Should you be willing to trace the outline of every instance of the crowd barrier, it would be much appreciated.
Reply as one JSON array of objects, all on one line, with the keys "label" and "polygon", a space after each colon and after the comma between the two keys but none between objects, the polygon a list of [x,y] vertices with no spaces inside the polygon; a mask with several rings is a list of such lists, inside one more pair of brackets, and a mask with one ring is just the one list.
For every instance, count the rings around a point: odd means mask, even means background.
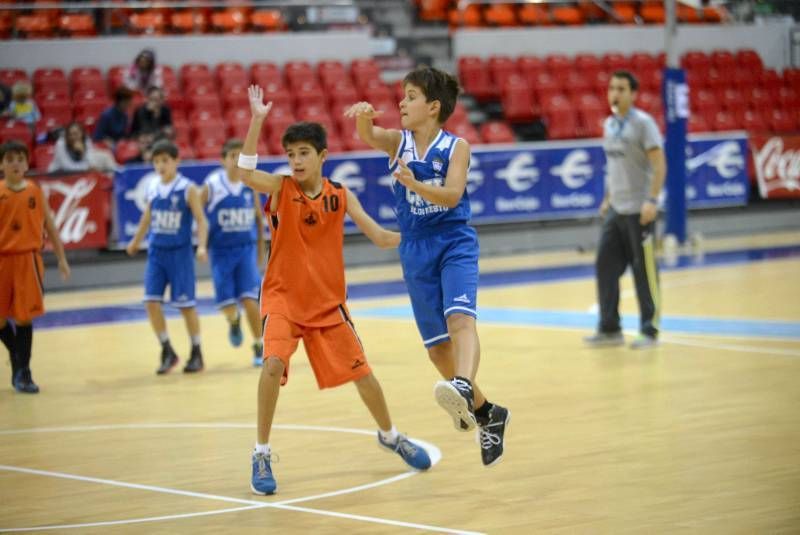
[{"label": "crowd barrier", "polygon": [[[595,216],[603,197],[604,186],[605,158],[600,139],[558,143],[548,142],[474,147],[467,185],[475,224],[584,218]],[[108,202],[108,179],[96,172],[43,178],[41,182],[49,196],[64,241],[72,248],[124,247],[133,236],[145,204],[145,192],[150,181],[159,179],[150,166],[130,166],[114,175],[112,201]],[[748,200],[749,180],[747,165],[748,141],[745,133],[690,136],[687,148],[687,201],[690,209],[697,209],[746,205]],[[346,184],[358,197],[367,212],[383,225],[392,226],[396,223],[386,156],[373,152],[330,155],[323,167],[323,174],[333,180]],[[182,174],[197,183],[202,183],[206,176],[220,164],[212,162],[183,163],[178,167]],[[258,168],[272,173],[291,174],[284,158],[268,158],[259,162]],[[357,231],[353,223],[347,220],[345,230],[349,233]],[[110,222],[112,231],[109,235],[105,232]]]}]

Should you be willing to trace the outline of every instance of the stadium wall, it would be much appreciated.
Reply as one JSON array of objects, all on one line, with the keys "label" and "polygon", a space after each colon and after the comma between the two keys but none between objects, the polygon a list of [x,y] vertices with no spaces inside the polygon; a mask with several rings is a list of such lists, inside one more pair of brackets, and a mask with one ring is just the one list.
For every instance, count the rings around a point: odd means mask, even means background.
[{"label": "stadium wall", "polygon": [[[664,26],[648,26],[644,27],[607,25],[603,26],[585,26],[569,28],[540,28],[533,30],[520,28],[500,29],[460,29],[453,34],[453,49],[455,58],[467,55],[485,57],[495,54],[517,56],[526,54],[540,56],[557,53],[572,55],[579,53],[603,54],[610,52],[620,52],[628,54],[635,51],[658,53],[664,50]],[[793,25],[787,22],[771,22],[760,25],[680,25],[676,42],[679,55],[688,50],[711,51],[717,49],[733,50],[751,48],[757,51],[766,67],[781,70],[791,65],[790,52],[790,31]]]},{"label": "stadium wall", "polygon": [[66,70],[81,66],[92,65],[105,70],[114,65],[129,64],[142,48],[154,48],[159,63],[176,66],[192,62],[201,62],[213,65],[227,61],[235,61],[246,65],[260,61],[269,61],[281,65],[290,60],[305,60],[313,63],[325,59],[336,59],[344,62],[371,56],[370,35],[364,31],[333,31],[327,32],[278,33],[270,34],[139,37],[114,37],[47,40],[8,40],[0,42],[0,68],[18,68],[31,71],[37,68],[57,66]]}]

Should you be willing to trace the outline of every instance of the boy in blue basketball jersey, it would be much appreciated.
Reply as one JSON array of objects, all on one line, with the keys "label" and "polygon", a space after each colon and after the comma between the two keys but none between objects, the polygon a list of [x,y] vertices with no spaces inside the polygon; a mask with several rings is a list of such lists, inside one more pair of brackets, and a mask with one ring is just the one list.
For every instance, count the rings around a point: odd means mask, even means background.
[{"label": "boy in blue basketball jersey", "polygon": [[145,273],[145,302],[150,322],[162,346],[161,364],[157,371],[159,375],[168,373],[179,361],[169,341],[162,305],[165,289],[169,284],[172,304],[180,309],[186,323],[192,346],[190,358],[183,370],[186,374],[203,370],[203,361],[200,346],[200,329],[198,316],[195,307],[195,270],[191,239],[193,217],[197,224],[198,245],[196,256],[200,261],[207,261],[206,248],[208,229],[197,187],[188,179],[178,173],[178,149],[171,141],[165,140],[156,143],[152,150],[152,160],[155,170],[160,176],[160,180],[150,183],[147,193],[147,206],[140,220],[136,234],[127,247],[127,254],[135,255],[144,236],[149,231],[148,257]]},{"label": "boy in blue basketball jersey", "polygon": [[490,466],[501,460],[503,454],[505,430],[510,420],[510,411],[488,401],[474,381],[480,357],[479,342],[476,329],[476,307],[478,276],[478,243],[476,231],[468,225],[471,213],[466,186],[470,157],[470,148],[466,141],[442,130],[441,126],[453,112],[459,90],[458,82],[453,76],[433,68],[421,67],[407,74],[403,82],[405,95],[399,105],[403,130],[385,129],[373,125],[373,118],[379,114],[370,103],[360,102],[350,107],[344,115],[356,118],[358,134],[367,144],[390,155],[396,213],[402,236],[399,252],[416,322],[431,361],[446,380],[437,382],[434,391],[437,402],[452,416],[456,430],[469,431],[478,425],[483,465]]},{"label": "boy in blue basketball jersey", "polygon": [[231,139],[224,144],[222,151],[222,167],[209,174],[200,190],[201,201],[205,204],[209,223],[209,255],[216,302],[229,323],[229,340],[234,347],[240,346],[243,339],[237,302],[244,308],[253,338],[253,366],[262,366],[261,324],[258,303],[261,279],[258,266],[263,265],[265,252],[263,215],[256,194],[238,178],[237,163],[243,144],[241,140]]}]

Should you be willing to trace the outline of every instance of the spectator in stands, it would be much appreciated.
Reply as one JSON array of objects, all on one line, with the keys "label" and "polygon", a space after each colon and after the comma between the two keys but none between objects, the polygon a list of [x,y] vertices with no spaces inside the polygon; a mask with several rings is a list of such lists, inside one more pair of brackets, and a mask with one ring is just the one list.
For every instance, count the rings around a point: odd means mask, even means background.
[{"label": "spectator in stands", "polygon": [[0,114],[4,113],[9,106],[11,102],[11,89],[7,84],[0,83]]},{"label": "spectator in stands", "polygon": [[155,52],[151,49],[143,49],[136,57],[133,63],[127,72],[124,79],[124,84],[132,91],[139,91],[144,92],[151,87],[163,87],[163,75],[161,67],[157,66]]},{"label": "spectator in stands", "polygon": [[148,89],[146,101],[139,107],[135,111],[131,127],[131,136],[134,137],[143,134],[149,134],[155,136],[162,136],[170,139],[174,137],[174,132],[172,126],[172,120],[170,108],[164,104],[164,93],[161,88],[153,86]]},{"label": "spectator in stands", "polygon": [[126,87],[119,87],[114,94],[114,105],[102,112],[94,133],[93,139],[96,141],[102,141],[112,148],[116,142],[128,136],[129,130],[129,117],[128,113],[132,103],[133,94],[131,90]]},{"label": "spectator in stands", "polygon": [[114,171],[118,167],[111,152],[94,146],[80,123],[72,122],[66,127],[56,143],[53,160],[48,168],[48,172],[61,172],[95,170],[102,171]]},{"label": "spectator in stands", "polygon": [[629,266],[632,268],[640,314],[640,334],[631,344],[632,349],[643,349],[656,346],[658,342],[660,310],[660,295],[657,264],[655,257],[655,224],[658,214],[658,199],[667,174],[662,140],[655,118],[633,106],[639,86],[635,77],[628,71],[616,71],[611,77],[608,88],[608,100],[612,113],[604,122],[603,146],[606,155],[605,194],[600,209],[603,220],[595,264],[600,319],[596,333],[583,339],[591,346],[612,346],[625,344],[619,313],[620,285],[619,280]]},{"label": "spectator in stands", "polygon": [[42,117],[36,104],[32,98],[32,88],[29,82],[21,81],[17,81],[12,88],[12,96],[11,101],[4,115],[11,118],[24,122],[32,126]]}]

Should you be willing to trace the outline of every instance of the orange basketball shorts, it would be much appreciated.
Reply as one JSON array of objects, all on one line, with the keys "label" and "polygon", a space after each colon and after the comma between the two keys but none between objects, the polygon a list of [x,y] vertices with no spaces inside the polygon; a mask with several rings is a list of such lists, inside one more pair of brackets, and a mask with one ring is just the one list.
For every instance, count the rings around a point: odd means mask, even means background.
[{"label": "orange basketball shorts", "polygon": [[263,354],[265,358],[276,357],[282,361],[288,371],[290,358],[296,350],[301,338],[320,389],[335,387],[358,379],[371,373],[359,338],[352,323],[346,321],[335,325],[323,327],[309,327],[298,325],[282,315],[269,313],[264,320],[263,341]]},{"label": "orange basketball shorts", "polygon": [[16,322],[26,324],[44,313],[43,296],[43,264],[41,256],[38,252],[32,251],[18,254],[0,254],[0,318],[13,318]]}]

